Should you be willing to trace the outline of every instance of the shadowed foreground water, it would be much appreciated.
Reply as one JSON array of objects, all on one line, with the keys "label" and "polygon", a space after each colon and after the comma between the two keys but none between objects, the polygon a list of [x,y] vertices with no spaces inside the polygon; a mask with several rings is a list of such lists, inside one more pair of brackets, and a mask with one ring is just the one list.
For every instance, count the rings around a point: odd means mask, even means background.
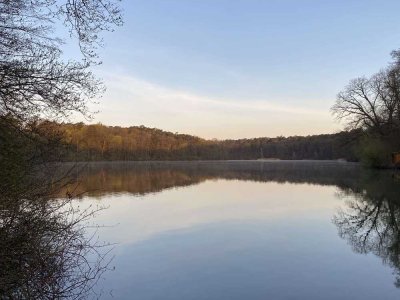
[{"label": "shadowed foreground water", "polygon": [[354,164],[335,162],[295,162],[243,161],[239,162],[147,163],[97,163],[88,165],[84,172],[77,175],[78,186],[70,187],[68,191],[82,196],[75,202],[83,207],[92,204],[101,204],[109,207],[97,215],[96,223],[108,225],[98,231],[101,240],[117,243],[113,251],[115,270],[107,273],[99,283],[105,299],[297,299],[400,299],[400,182],[397,175],[389,171],[369,172]]}]

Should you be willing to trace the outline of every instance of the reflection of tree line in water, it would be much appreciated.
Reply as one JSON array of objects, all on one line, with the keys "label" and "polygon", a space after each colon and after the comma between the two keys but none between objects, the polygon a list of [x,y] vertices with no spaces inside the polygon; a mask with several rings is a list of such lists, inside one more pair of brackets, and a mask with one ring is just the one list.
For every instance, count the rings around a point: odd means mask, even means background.
[{"label": "reflection of tree line in water", "polygon": [[346,208],[338,211],[333,218],[333,222],[337,226],[340,237],[346,239],[356,253],[372,253],[382,258],[383,263],[393,268],[396,275],[396,286],[400,287],[400,181],[393,172],[385,171],[374,171],[362,169],[357,165],[328,162],[254,162],[204,162],[182,163],[100,163],[89,165],[79,178],[80,182],[79,189],[83,191],[88,191],[88,196],[99,196],[110,193],[120,193],[143,194],[157,192],[170,188],[187,186],[214,179],[243,180],[263,182],[328,185],[336,186],[339,190],[337,196],[346,200]]},{"label": "reflection of tree line in water", "polygon": [[[75,186],[75,194],[87,191],[89,196],[100,196],[112,193],[146,194],[174,187],[188,186],[209,180],[218,179],[304,184],[333,185],[339,188],[338,196],[347,198],[347,208],[336,213],[334,221],[342,238],[346,239],[357,253],[373,253],[382,258],[383,262],[393,268],[397,274],[396,285],[400,286],[400,240],[399,236],[400,216],[400,183],[392,178],[392,173],[385,171],[369,171],[360,169],[359,165],[330,162],[270,162],[255,161],[251,162],[135,163],[98,163],[90,164],[81,169],[78,165],[70,174],[72,181],[78,180],[80,184],[73,183],[66,185],[49,180],[32,181],[21,190],[29,191],[22,199],[19,186],[16,193],[8,187],[13,185],[4,178],[0,187],[2,191],[0,217],[0,293],[11,299],[39,299],[66,298],[74,296],[83,298],[90,293],[101,273],[107,269],[107,260],[101,255],[90,265],[86,259],[102,247],[85,235],[85,223],[91,215],[92,211],[78,212],[69,207],[70,199],[50,201],[42,196],[47,193],[48,187],[58,185],[59,189],[58,195],[71,194]],[[71,215],[76,216],[71,223]]]},{"label": "reflection of tree line in water", "polygon": [[346,186],[346,182],[356,177],[359,169],[358,165],[354,164],[331,162],[286,162],[239,161],[231,162],[219,161],[217,162],[135,162],[99,163],[91,163],[84,167],[82,172],[77,173],[74,179],[78,183],[68,187],[61,191],[61,195],[73,193],[77,195],[99,196],[110,193],[121,193],[142,194],[158,192],[169,188],[187,186],[200,183],[207,180],[222,179],[243,180],[263,182],[272,181],[282,183],[302,183],[324,185],[335,185],[340,184]]}]

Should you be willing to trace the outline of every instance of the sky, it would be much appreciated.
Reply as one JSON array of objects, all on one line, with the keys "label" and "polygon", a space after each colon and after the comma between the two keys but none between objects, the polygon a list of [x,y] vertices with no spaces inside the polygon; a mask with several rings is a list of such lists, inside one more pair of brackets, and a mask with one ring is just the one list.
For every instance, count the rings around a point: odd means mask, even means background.
[{"label": "sky", "polygon": [[330,111],[338,93],[352,78],[371,75],[387,65],[390,60],[390,52],[400,47],[399,0],[232,0],[123,0],[121,4],[125,24],[113,32],[104,34],[105,47],[99,52],[104,63],[93,71],[104,80],[107,90],[93,110],[99,111],[92,122],[108,125],[131,126],[142,125],[174,132],[185,133],[211,139],[267,137],[332,133],[341,130],[344,126],[335,120]]}]

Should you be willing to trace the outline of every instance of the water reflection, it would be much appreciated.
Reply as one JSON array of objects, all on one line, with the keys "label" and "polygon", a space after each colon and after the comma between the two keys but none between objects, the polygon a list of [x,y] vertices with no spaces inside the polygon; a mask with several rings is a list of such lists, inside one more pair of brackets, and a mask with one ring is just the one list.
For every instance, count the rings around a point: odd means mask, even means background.
[{"label": "water reflection", "polygon": [[71,186],[61,191],[61,195],[73,192],[77,195],[96,197],[118,193],[143,194],[159,192],[165,189],[194,185],[209,180],[222,179],[263,182],[294,183],[303,184],[350,186],[356,180],[361,168],[356,164],[336,162],[290,161],[277,162],[273,161],[219,161],[217,162],[128,162],[106,163],[92,163],[84,167],[84,171],[76,174],[76,181],[78,185]]},{"label": "water reflection", "polygon": [[[117,258],[117,271],[107,285],[114,286],[117,299],[134,290],[139,299],[175,299],[181,296],[187,299],[202,299],[200,291],[196,298],[192,292],[203,288],[208,289],[209,299],[219,299],[223,290],[231,299],[240,294],[227,292],[232,285],[242,286],[242,298],[251,295],[251,299],[263,299],[269,296],[275,299],[336,299],[340,298],[357,299],[392,298],[395,293],[390,274],[386,275],[379,260],[375,263],[368,257],[353,254],[337,234],[350,244],[355,253],[373,254],[396,272],[396,286],[400,286],[400,239],[399,235],[400,183],[389,171],[375,172],[367,171],[354,164],[335,162],[277,162],[256,161],[246,162],[93,163],[87,166],[85,172],[76,175],[76,184],[65,188],[60,195],[73,192],[81,197],[82,202],[101,200],[111,206],[104,223],[110,224],[117,220],[122,224],[117,230],[111,230],[109,238],[120,238],[122,255]],[[184,259],[188,252],[181,253],[180,248],[189,250],[191,259]],[[232,275],[231,269],[240,269],[243,273]],[[278,289],[286,281],[286,290]],[[211,268],[213,273],[209,274],[204,268]],[[375,275],[366,278],[368,271]]]},{"label": "water reflection", "polygon": [[345,208],[340,210],[334,217],[334,222],[337,226],[341,237],[347,240],[355,252],[365,254],[372,253],[381,258],[384,264],[390,266],[393,270],[396,276],[395,285],[400,288],[400,185],[396,178],[392,178],[397,175],[386,172],[368,172],[361,175],[356,184],[346,187],[342,187],[338,196],[345,199],[347,204]]}]

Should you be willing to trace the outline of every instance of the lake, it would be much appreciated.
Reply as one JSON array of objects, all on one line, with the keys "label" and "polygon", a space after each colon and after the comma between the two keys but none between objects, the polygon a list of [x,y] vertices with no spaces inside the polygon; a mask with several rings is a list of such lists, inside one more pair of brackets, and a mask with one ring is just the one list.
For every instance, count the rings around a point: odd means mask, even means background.
[{"label": "lake", "polygon": [[98,205],[107,207],[95,215],[94,223],[105,226],[98,229],[99,240],[115,243],[111,252],[113,270],[106,272],[98,284],[98,289],[102,290],[102,299],[186,299],[365,299],[400,299],[400,178],[392,171],[368,171],[355,164],[339,162],[293,161],[219,161],[215,162],[139,162],[91,163],[75,177],[78,182],[77,192],[82,194],[75,202],[81,206]]}]

